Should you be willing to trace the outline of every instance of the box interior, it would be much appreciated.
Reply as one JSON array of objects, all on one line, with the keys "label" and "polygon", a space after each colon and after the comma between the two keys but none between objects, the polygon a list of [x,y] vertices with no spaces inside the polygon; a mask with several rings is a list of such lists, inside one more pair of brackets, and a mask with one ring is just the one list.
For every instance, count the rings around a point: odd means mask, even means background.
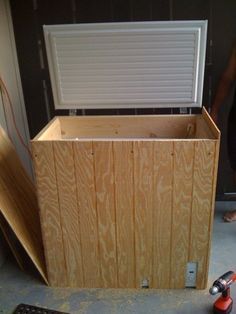
[{"label": "box interior", "polygon": [[146,139],[144,140],[163,139],[218,139],[219,137],[215,131],[211,121],[202,115],[152,115],[148,116],[144,116],[67,116],[55,117],[38,135],[34,140],[81,140],[85,139],[96,140],[111,140],[109,139],[119,140]]}]

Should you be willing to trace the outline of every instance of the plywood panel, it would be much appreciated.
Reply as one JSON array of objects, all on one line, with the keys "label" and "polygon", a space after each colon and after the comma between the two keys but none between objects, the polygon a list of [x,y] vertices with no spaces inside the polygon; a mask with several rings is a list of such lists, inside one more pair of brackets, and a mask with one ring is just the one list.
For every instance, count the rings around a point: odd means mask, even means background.
[{"label": "plywood panel", "polygon": [[153,217],[153,142],[139,141],[141,142],[134,142],[134,174],[135,204],[135,235],[136,281],[136,287],[139,287],[144,279],[148,279],[150,287],[152,286],[152,257]]},{"label": "plywood panel", "polygon": [[216,139],[220,139],[220,131],[215,123],[207,111],[205,107],[203,107],[202,112],[202,116],[208,126],[213,134],[214,134],[214,138]]},{"label": "plywood panel", "polygon": [[34,160],[34,164],[37,186],[38,197],[40,208],[41,225],[44,245],[46,261],[47,266],[49,283],[53,286],[67,286],[68,284],[66,271],[66,267],[62,234],[58,195],[58,189],[55,170],[53,146],[52,142],[42,142],[32,142]]},{"label": "plywood panel", "polygon": [[34,141],[39,140],[60,140],[62,135],[61,136],[61,131],[60,120],[58,117],[54,117],[43,129],[34,139]]},{"label": "plywood panel", "polygon": [[185,288],[185,279],[186,265],[188,261],[188,255],[190,235],[190,222],[191,218],[192,196],[193,161],[194,157],[194,143],[182,141],[174,142],[174,169],[173,192],[173,203],[172,226],[172,238],[171,261],[171,288]]},{"label": "plywood panel", "polygon": [[[143,280],[148,279],[150,288],[185,288],[186,262],[198,262],[197,288],[204,288],[207,279],[217,164],[218,140],[214,138],[220,136],[208,126],[209,135],[206,131],[204,137],[213,137],[213,139],[186,139],[154,138],[158,135],[170,134],[169,128],[174,135],[178,129],[188,134],[189,125],[196,122],[196,116],[186,117],[143,117],[136,119],[129,117],[93,117],[60,119],[63,137],[72,136],[72,139],[50,143],[44,140],[33,143],[38,146],[34,151],[43,229],[46,257],[51,278],[59,285],[94,287],[119,287],[124,288],[135,287],[139,288]],[[79,127],[82,137],[89,134],[92,138],[74,139]],[[131,137],[139,133],[148,135],[148,139]],[[205,126],[212,122],[205,117],[201,119]],[[152,133],[158,131],[160,125],[163,133]],[[107,134],[106,139],[97,138]],[[119,137],[112,140],[113,135]]]},{"label": "plywood panel", "polygon": [[171,257],[171,231],[172,209],[173,202],[172,198],[173,192],[173,142],[168,141],[164,142],[160,141],[161,142],[154,142],[154,182],[153,197],[154,201],[153,208],[154,209],[153,216],[153,288],[169,288],[170,283]]},{"label": "plywood panel", "polygon": [[58,190],[60,214],[65,257],[68,285],[72,287],[83,287],[84,282],[83,277],[83,271],[82,256],[80,238],[80,227],[77,203],[77,192],[74,161],[74,156],[72,142],[59,141],[53,143],[54,154],[55,158],[55,165]]},{"label": "plywood panel", "polygon": [[116,236],[116,216],[115,211],[114,188],[114,172],[113,155],[112,142],[93,142],[95,162],[95,177],[97,197],[98,228],[99,236],[99,242],[101,281],[101,287],[117,287],[117,259]]},{"label": "plywood panel", "polygon": [[94,178],[94,162],[92,142],[73,142],[74,149],[75,167],[77,186],[78,208],[81,234],[82,258],[83,262],[84,282],[84,287],[100,287],[100,264],[98,242],[97,214],[96,201],[96,194]]},{"label": "plywood panel", "polygon": [[210,257],[211,246],[212,240],[211,242],[212,236],[212,232],[214,216],[215,203],[216,187],[217,182],[218,164],[219,159],[220,141],[220,133],[219,135],[219,140],[217,141],[215,141],[215,155],[213,156],[212,157],[214,161],[214,166],[212,182],[212,186],[211,205],[211,209],[209,223],[208,245],[207,252],[207,258],[206,262],[204,278],[205,278],[205,285],[207,284],[208,274],[209,265]]},{"label": "plywood panel", "polygon": [[[12,249],[14,254],[20,265],[22,264],[19,256],[22,251],[17,249],[22,246],[31,260],[35,265],[45,282],[47,283],[47,279],[45,261],[44,257],[39,218],[39,209],[37,204],[36,191],[34,186],[26,172],[12,144],[3,129],[0,127],[0,201],[1,223],[1,227]],[[10,237],[13,230],[14,232],[14,239]],[[19,242],[17,244],[16,237]]]},{"label": "plywood panel", "polygon": [[214,133],[211,130],[205,120],[204,120],[202,116],[199,116],[196,121],[196,139],[214,139],[215,137]]},{"label": "plywood panel", "polygon": [[198,262],[197,279],[197,287],[201,289],[204,288],[205,282],[205,271],[208,248],[209,234],[210,230],[209,229],[211,213],[212,209],[211,205],[213,172],[214,168],[215,142],[208,142],[200,141],[195,144],[194,170],[193,185],[193,197],[191,221],[191,238],[189,256],[189,260],[193,262]]},{"label": "plywood panel", "polygon": [[[71,117],[61,117],[60,119],[62,138],[65,139],[84,138],[91,139],[104,138],[108,139],[115,138],[124,138],[128,139],[137,138],[160,138],[175,138],[180,139],[188,137],[189,139],[189,128],[195,129],[196,116],[192,115],[160,115],[162,116],[154,115],[138,115],[136,116],[93,116]],[[53,139],[47,136],[47,140],[51,140]]]},{"label": "plywood panel", "polygon": [[121,288],[131,288],[135,286],[135,278],[134,231],[134,200],[133,177],[133,142],[113,142],[114,156],[115,182],[116,219],[117,231],[118,276],[118,286]]}]

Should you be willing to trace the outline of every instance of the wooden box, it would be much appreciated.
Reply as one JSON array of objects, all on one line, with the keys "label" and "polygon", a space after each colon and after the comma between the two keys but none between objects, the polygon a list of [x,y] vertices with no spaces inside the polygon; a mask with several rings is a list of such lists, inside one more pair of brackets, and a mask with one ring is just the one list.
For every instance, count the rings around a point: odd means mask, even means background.
[{"label": "wooden box", "polygon": [[50,284],[56,286],[99,287],[111,287],[132,288],[141,286],[143,280],[147,279],[151,288],[184,288],[187,262],[197,262],[197,288],[205,288],[207,280],[215,191],[219,145],[219,132],[203,108],[203,115],[150,116],[56,117],[32,142],[35,169],[48,276]]},{"label": "wooden box", "polygon": [[[186,284],[187,264],[192,262],[196,267],[196,281],[193,285],[200,289],[206,287],[208,270],[218,159],[220,133],[203,107],[202,114],[123,116],[80,116],[56,117],[32,141],[32,145],[48,277],[50,284],[54,286],[138,288],[144,286],[152,288],[184,288]],[[50,26],[44,30],[55,103],[56,108],[182,107],[201,106],[204,66],[205,40],[199,35],[206,32],[205,23],[195,22],[177,22],[123,23],[69,26]]]}]

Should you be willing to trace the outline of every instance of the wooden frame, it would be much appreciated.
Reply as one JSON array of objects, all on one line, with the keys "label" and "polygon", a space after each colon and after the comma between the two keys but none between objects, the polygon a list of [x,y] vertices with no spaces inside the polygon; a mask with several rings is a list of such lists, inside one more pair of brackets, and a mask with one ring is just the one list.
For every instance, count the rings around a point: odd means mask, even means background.
[{"label": "wooden frame", "polygon": [[43,141],[47,140],[51,141],[62,140],[84,140],[89,139],[94,141],[102,139],[104,140],[141,139],[150,140],[157,139],[174,139],[178,140],[185,139],[214,139],[218,137],[218,131],[210,126],[212,122],[209,122],[205,116],[201,115],[139,115],[135,116],[69,116],[55,117],[32,141]]},{"label": "wooden frame", "polygon": [[144,280],[148,280],[150,288],[185,288],[186,266],[188,262],[196,262],[198,266],[196,288],[201,289],[206,287],[207,281],[210,245],[219,149],[220,132],[208,115],[204,108],[202,115],[154,116],[57,117],[32,141],[32,145],[42,228],[49,283],[54,286],[139,288]]}]

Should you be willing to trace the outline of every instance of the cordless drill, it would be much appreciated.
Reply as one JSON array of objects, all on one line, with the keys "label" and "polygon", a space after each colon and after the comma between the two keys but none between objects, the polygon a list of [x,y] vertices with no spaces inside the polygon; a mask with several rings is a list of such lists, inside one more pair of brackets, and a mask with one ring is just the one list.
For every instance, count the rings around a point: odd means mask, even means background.
[{"label": "cordless drill", "polygon": [[228,271],[215,281],[209,291],[211,295],[215,295],[218,293],[222,293],[221,297],[220,297],[215,301],[213,309],[213,313],[218,314],[226,314],[231,313],[233,305],[233,301],[230,295],[230,286],[235,280],[236,282],[236,274],[232,271]]}]

